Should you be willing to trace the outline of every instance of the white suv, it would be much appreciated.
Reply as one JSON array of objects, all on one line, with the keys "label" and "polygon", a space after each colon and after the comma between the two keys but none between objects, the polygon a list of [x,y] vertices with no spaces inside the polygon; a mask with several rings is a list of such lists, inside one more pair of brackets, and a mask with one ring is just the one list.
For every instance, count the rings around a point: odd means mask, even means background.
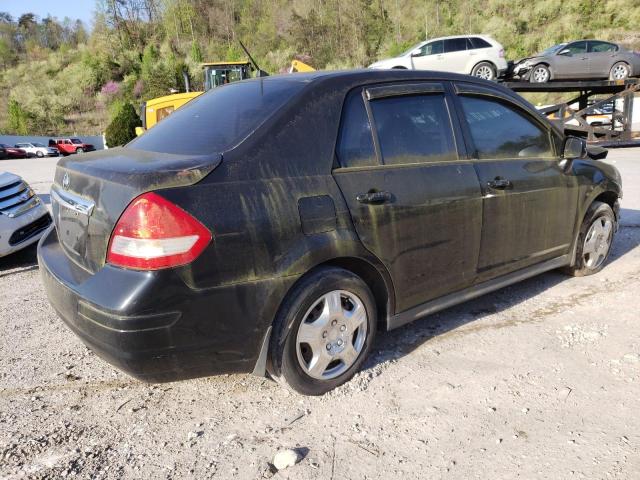
[{"label": "white suv", "polygon": [[408,69],[441,71],[468,74],[489,80],[493,80],[505,73],[507,69],[507,62],[505,58],[503,46],[491,37],[484,35],[467,35],[459,36],[443,37],[421,42],[406,52],[397,57],[378,61],[368,67],[375,69]]}]

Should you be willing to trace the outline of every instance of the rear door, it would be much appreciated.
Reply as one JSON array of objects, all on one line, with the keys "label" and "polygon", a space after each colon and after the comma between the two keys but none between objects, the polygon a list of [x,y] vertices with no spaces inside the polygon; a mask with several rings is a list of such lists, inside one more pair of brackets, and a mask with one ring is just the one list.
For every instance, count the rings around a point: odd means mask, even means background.
[{"label": "rear door", "polygon": [[365,247],[379,258],[389,271],[394,283],[396,296],[396,312],[400,312],[447,293],[469,286],[475,279],[481,231],[481,196],[477,175],[471,162],[466,159],[460,135],[454,130],[450,116],[452,106],[442,83],[425,82],[371,87],[350,92],[345,103],[336,153],[338,162],[334,174],[350,210],[356,230]]},{"label": "rear door", "polygon": [[460,82],[456,87],[461,115],[469,146],[473,153],[483,196],[482,238],[478,264],[479,281],[495,277],[553,258],[569,253],[573,238],[573,231],[576,219],[578,198],[577,182],[574,176],[566,174],[560,166],[558,153],[560,140],[551,127],[505,96],[501,97],[498,91]]},{"label": "rear door", "polygon": [[445,66],[444,70],[457,73],[469,74],[472,71],[467,67],[471,60],[470,52],[467,48],[467,38],[464,37],[460,38],[444,39],[444,60]]},{"label": "rear door", "polygon": [[610,69],[617,60],[618,54],[618,49],[617,45],[601,41],[589,41],[588,44],[589,69],[591,78],[608,78],[610,74]]}]

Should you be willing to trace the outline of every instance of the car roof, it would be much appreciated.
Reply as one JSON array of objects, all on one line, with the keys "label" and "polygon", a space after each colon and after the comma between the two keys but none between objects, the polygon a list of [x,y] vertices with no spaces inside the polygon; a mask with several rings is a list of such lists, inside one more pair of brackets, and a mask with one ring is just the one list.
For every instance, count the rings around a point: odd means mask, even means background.
[{"label": "car roof", "polygon": [[425,42],[429,42],[433,41],[442,40],[462,38],[480,38],[495,41],[495,40],[492,36],[484,34],[467,34],[463,35],[457,35],[438,37],[425,40]]}]

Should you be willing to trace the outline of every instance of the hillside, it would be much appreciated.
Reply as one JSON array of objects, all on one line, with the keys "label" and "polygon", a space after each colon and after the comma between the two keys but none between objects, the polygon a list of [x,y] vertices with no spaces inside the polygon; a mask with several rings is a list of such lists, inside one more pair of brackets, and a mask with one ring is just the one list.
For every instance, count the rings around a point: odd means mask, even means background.
[{"label": "hillside", "polygon": [[48,17],[41,20],[28,12],[16,20],[0,12],[0,62],[3,68],[0,78],[0,133],[49,134],[56,133],[98,134],[104,130],[109,119],[128,101],[136,106],[143,100],[183,88],[182,71],[187,70],[195,87],[201,84],[200,61],[244,59],[236,39],[243,40],[265,71],[280,72],[297,55],[308,55],[316,68],[343,68],[365,66],[377,59],[396,54],[426,37],[466,33],[483,33],[492,35],[505,46],[508,58],[514,59],[531,54],[555,43],[576,38],[595,37],[618,42],[640,50],[640,4],[623,0],[579,0],[570,3],[557,0],[526,1],[522,0],[426,0],[273,0],[101,0],[98,4],[91,32],[86,32],[81,23]]}]

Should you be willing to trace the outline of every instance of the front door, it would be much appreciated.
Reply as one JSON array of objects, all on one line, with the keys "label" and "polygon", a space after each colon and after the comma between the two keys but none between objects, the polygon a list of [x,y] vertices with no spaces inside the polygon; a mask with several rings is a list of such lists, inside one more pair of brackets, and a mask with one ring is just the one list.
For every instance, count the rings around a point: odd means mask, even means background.
[{"label": "front door", "polygon": [[420,52],[417,54],[412,56],[412,60],[414,69],[421,70],[427,70],[440,71],[445,70],[445,65],[443,51],[443,40],[435,40],[424,45],[420,48]]},{"label": "front door", "polygon": [[561,50],[554,58],[555,66],[554,78],[559,79],[568,79],[589,78],[590,74],[589,67],[589,61],[587,53],[587,41],[580,41],[571,43]]},{"label": "front door", "polygon": [[559,164],[557,136],[551,129],[524,108],[508,100],[484,95],[482,90],[468,84],[456,86],[469,143],[475,151],[476,167],[483,195],[482,239],[478,263],[478,280],[487,280],[570,252],[577,212],[578,191],[575,178],[565,173]]},{"label": "front door", "polygon": [[472,162],[458,158],[460,135],[455,136],[450,116],[451,104],[446,98],[443,84],[425,82],[374,87],[350,93],[345,104],[336,154],[340,165],[333,174],[342,191],[358,234],[365,247],[379,258],[389,271],[393,281],[396,295],[396,314],[437,297],[469,286],[475,279],[481,231],[482,200],[476,173]]}]

